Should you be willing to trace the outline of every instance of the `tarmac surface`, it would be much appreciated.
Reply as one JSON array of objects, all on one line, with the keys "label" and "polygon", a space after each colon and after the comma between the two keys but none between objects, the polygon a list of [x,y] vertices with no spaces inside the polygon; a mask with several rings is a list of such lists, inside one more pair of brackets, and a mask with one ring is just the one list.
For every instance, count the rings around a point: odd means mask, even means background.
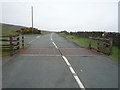
[{"label": "tarmac surface", "polygon": [[105,56],[91,51],[82,47],[79,46],[68,40],[63,37],[62,37],[55,33],[51,33],[53,34],[49,34],[35,37],[36,36],[26,36],[25,38],[25,42],[29,44],[29,47],[23,51],[15,57],[10,60],[4,66],[3,64],[2,73],[3,79],[2,83],[2,87],[5,88],[80,88],[84,90],[86,88],[118,88],[118,63]]}]

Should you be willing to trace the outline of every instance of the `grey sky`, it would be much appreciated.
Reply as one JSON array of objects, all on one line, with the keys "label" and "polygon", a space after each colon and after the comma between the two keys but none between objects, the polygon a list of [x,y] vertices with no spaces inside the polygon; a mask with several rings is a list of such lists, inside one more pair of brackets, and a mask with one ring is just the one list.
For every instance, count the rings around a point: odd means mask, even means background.
[{"label": "grey sky", "polygon": [[21,25],[27,26],[31,26],[31,5],[33,5],[34,9],[34,27],[41,29],[48,30],[57,31],[61,30],[74,31],[83,31],[81,30],[88,31],[96,31],[94,30],[101,31],[108,31],[117,32],[118,30],[118,0],[95,0],[54,0],[36,0],[36,2],[19,2],[10,2],[4,1],[2,4],[2,23],[7,23]]}]

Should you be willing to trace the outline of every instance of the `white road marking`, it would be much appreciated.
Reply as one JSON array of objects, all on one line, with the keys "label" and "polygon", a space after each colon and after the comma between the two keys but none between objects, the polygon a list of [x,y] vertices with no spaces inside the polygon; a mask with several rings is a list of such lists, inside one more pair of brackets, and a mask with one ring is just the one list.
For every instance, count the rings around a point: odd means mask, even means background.
[{"label": "white road marking", "polygon": [[79,86],[82,90],[85,90],[85,88],[80,80],[74,70],[69,62],[65,56],[62,56],[66,63],[69,67],[69,68],[75,79]]},{"label": "white road marking", "polygon": [[[69,68],[75,79],[77,83],[82,90],[85,90],[85,88],[80,80],[74,70],[69,62],[65,56],[62,56],[62,57],[66,63],[69,67]],[[53,42],[52,37],[52,33],[51,35],[51,40],[54,46],[58,49],[57,45]]]},{"label": "white road marking", "polygon": [[65,57],[66,56],[62,56],[68,66],[70,66],[70,63],[68,61]]},{"label": "white road marking", "polygon": [[72,67],[73,66],[69,67],[71,72],[73,73],[71,74],[75,74],[75,72]]},{"label": "white road marking", "polygon": [[52,38],[52,33],[51,35],[51,40],[53,44],[55,47],[56,48],[58,49],[57,45],[55,44]]},{"label": "white road marking", "polygon": [[74,77],[77,82],[79,86],[82,90],[85,90],[85,88],[81,82],[77,75],[75,76]]},{"label": "white road marking", "polygon": [[58,49],[57,45],[52,41],[52,42],[57,49]]}]

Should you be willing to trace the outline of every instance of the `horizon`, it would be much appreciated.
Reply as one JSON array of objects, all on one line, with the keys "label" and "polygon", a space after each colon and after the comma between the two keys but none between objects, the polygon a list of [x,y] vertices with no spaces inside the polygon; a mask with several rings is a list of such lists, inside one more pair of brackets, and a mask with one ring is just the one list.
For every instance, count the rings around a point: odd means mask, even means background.
[{"label": "horizon", "polygon": [[[103,30],[95,30],[91,31],[89,30],[83,31],[85,30],[77,31],[73,31],[61,30],[55,31],[49,30],[45,30],[39,29],[35,27],[33,27],[39,30],[51,32],[59,32],[66,31],[70,33],[71,32],[100,32],[113,33],[120,33],[120,32],[113,32],[115,31],[111,32],[107,32]],[[15,24],[17,25],[13,24],[7,23],[0,23],[1,24],[13,25],[18,26],[24,27],[28,27],[29,26],[19,25]],[[30,25],[30,27],[31,27],[31,26]]]}]

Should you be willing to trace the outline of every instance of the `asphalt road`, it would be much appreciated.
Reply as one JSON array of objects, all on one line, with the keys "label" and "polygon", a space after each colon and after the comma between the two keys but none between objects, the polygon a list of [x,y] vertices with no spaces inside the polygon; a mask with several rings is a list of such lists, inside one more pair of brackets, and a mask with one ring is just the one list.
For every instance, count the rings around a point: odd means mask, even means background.
[{"label": "asphalt road", "polygon": [[25,41],[31,46],[25,50],[12,59],[6,64],[3,67],[3,72],[2,74],[3,82],[2,84],[3,88],[84,88],[118,88],[118,66],[117,62],[115,62],[104,56],[97,54],[79,46],[69,41],[55,33],[51,33],[53,34],[48,34],[43,36],[33,37],[27,37],[26,36]]}]

